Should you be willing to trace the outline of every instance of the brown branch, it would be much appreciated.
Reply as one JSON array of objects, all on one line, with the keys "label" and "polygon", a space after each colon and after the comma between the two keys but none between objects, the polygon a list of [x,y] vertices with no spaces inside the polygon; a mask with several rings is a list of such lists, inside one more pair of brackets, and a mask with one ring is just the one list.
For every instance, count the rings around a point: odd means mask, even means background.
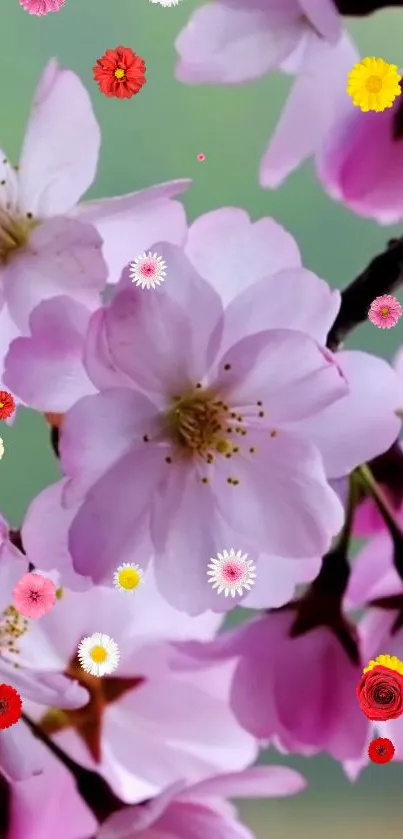
[{"label": "brown branch", "polygon": [[86,769],[75,762],[52,740],[24,713],[22,718],[34,736],[42,742],[51,752],[68,770],[73,776],[79,793],[97,820],[101,823],[112,814],[122,809],[126,806],[113,792],[105,780],[95,772]]},{"label": "brown branch", "polygon": [[403,6],[403,0],[335,0],[335,4],[342,15],[353,16],[366,16],[380,9],[391,7],[398,7]]},{"label": "brown branch", "polygon": [[385,250],[371,261],[368,266],[342,293],[341,307],[337,317],[328,337],[327,346],[333,351],[337,350],[351,331],[356,327],[367,320],[369,307],[374,299],[379,296],[393,293],[403,282],[403,238],[391,240]]}]

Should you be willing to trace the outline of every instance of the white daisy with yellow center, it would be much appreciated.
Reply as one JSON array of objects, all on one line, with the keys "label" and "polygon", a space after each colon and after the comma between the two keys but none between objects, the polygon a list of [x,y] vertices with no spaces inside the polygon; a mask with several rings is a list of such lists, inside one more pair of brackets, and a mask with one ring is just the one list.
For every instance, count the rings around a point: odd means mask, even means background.
[{"label": "white daisy with yellow center", "polygon": [[113,672],[118,665],[120,657],[119,649],[115,641],[107,635],[102,633],[96,632],[90,636],[83,638],[79,645],[77,654],[81,665],[84,670],[94,676],[102,677]]},{"label": "white daisy with yellow center", "polygon": [[128,563],[124,563],[118,567],[114,573],[113,581],[115,586],[118,590],[132,593],[139,587],[143,580],[144,572],[139,565]]}]

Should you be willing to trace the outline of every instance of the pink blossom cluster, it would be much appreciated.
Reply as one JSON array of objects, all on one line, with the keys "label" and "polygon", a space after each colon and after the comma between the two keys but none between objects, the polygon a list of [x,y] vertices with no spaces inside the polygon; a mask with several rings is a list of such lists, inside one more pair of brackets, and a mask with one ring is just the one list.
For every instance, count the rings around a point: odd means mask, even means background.
[{"label": "pink blossom cluster", "polygon": [[[290,796],[305,789],[305,779],[290,766],[256,764],[264,744],[285,755],[329,754],[353,781],[368,763],[368,745],[377,732],[358,707],[355,688],[366,662],[384,651],[403,659],[403,454],[399,441],[403,403],[403,353],[393,363],[333,340],[343,319],[351,328],[365,319],[371,300],[396,290],[398,279],[383,274],[362,315],[346,311],[349,299],[304,265],[294,236],[269,215],[253,220],[241,207],[221,207],[188,221],[180,196],[191,184],[179,179],[113,198],[80,202],[95,179],[102,135],[87,92],[77,75],[51,60],[39,80],[17,170],[0,154],[0,386],[14,394],[18,406],[47,416],[53,429],[61,477],[33,497],[17,532],[0,519],[0,682],[12,685],[23,698],[23,716],[17,724],[0,730],[0,810],[4,839],[85,839],[253,839],[228,799]],[[177,78],[188,83],[237,84],[278,68],[296,76],[290,97],[261,165],[261,185],[275,187],[306,157],[316,155],[318,175],[328,191],[354,211],[384,224],[401,218],[400,153],[389,132],[394,113],[352,115],[343,88],[357,53],[331,0],[220,0],[197,9],[177,40]],[[227,599],[210,585],[207,570],[212,559],[231,546],[253,558],[256,582]],[[121,651],[114,673],[99,679],[80,668],[76,651],[81,639],[99,631],[110,635]],[[45,610],[30,614],[16,640],[14,602],[28,573],[49,599]],[[133,284],[130,265],[137,255],[156,253],[166,266],[167,281],[148,291]],[[116,567],[133,563],[145,573],[134,603],[114,588]],[[394,741],[396,761],[403,760],[403,717],[377,727]],[[235,607],[251,610],[235,629],[224,627],[225,615]],[[365,536],[366,544],[351,564],[351,535]],[[363,119],[378,121],[363,143]],[[399,252],[396,242],[387,251],[386,268]],[[372,170],[363,166],[376,152],[382,158]],[[304,103],[310,101],[310,120],[304,116]],[[21,2],[32,11],[41,4]]]}]

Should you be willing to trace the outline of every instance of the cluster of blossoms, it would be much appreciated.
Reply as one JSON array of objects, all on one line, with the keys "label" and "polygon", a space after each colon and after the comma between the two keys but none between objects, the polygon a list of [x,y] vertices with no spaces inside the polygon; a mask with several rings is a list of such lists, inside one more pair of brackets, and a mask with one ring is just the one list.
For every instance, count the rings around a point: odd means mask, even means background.
[{"label": "cluster of blossoms", "polygon": [[[0,683],[0,724],[0,839],[27,837],[34,821],[36,835],[95,839],[251,837],[226,798],[292,795],[304,789],[305,778],[287,766],[255,766],[262,744],[271,744],[284,754],[311,755],[328,752],[354,780],[390,734],[396,762],[403,759],[402,676],[398,666],[403,655],[403,453],[399,441],[403,403],[403,355],[399,353],[393,365],[369,353],[340,348],[349,330],[366,319],[372,300],[395,291],[400,279],[403,243],[395,240],[342,295],[304,266],[294,237],[269,216],[253,222],[243,208],[223,207],[189,222],[179,197],[191,184],[178,180],[110,199],[79,203],[95,177],[101,134],[87,93],[77,76],[51,60],[39,82],[17,172],[0,154],[0,392],[11,394],[17,408],[46,415],[62,477],[31,500],[18,532],[0,521]],[[357,212],[385,223],[403,217],[401,148],[393,141],[389,123],[400,116],[394,107],[381,114],[357,112],[345,92],[346,75],[358,57],[333,0],[220,1],[198,9],[177,40],[179,80],[235,84],[277,67],[297,75],[289,101],[261,165],[261,185],[276,186],[307,156],[316,154],[318,173],[329,192]],[[388,715],[373,712],[373,703],[386,704],[379,680],[385,651],[389,665]],[[23,617],[21,579],[46,606]],[[256,611],[232,630],[222,625],[233,606]],[[364,173],[366,155],[374,154],[373,133],[386,159]],[[355,562],[351,564],[350,541],[355,533],[367,539]],[[14,724],[1,725],[1,716],[15,710]],[[299,122],[307,100],[312,119]],[[147,287],[154,258],[159,274]]]}]

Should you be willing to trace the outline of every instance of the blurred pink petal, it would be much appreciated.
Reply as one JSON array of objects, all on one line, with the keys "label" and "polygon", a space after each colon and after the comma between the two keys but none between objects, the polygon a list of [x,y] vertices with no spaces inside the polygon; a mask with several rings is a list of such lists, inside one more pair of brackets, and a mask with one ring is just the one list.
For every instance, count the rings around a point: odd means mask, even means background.
[{"label": "blurred pink petal", "polygon": [[44,300],[60,295],[66,294],[91,310],[100,305],[101,299],[100,295],[106,282],[107,274],[106,267],[101,254],[102,240],[96,230],[90,225],[75,220],[61,217],[47,221],[35,229],[31,235],[29,244],[22,253],[16,255],[3,270],[4,293],[10,314],[21,331],[29,331],[29,315],[36,306]]},{"label": "blurred pink petal", "polygon": [[337,43],[330,45],[312,31],[307,42],[302,65],[268,147],[261,162],[260,173],[261,186],[274,188],[279,186],[291,172],[305,160],[319,150],[324,139],[337,121],[345,113],[347,96],[345,91],[347,74],[358,59],[358,52],[345,33]]},{"label": "blurred pink petal", "polygon": [[66,296],[60,296],[40,303],[34,310],[29,318],[30,337],[20,337],[13,341],[6,358],[4,380],[28,406],[42,412],[64,413],[86,394],[95,392],[95,388],[85,372],[83,360],[84,341],[91,313],[81,304]]},{"label": "blurred pink petal", "polygon": [[75,209],[74,214],[78,219],[94,225],[103,239],[103,255],[108,267],[108,281],[112,283],[118,281],[122,270],[128,263],[159,240],[176,244],[182,244],[186,235],[186,215],[182,205],[174,199],[189,188],[191,181],[182,179],[153,186],[121,196],[82,203]]},{"label": "blurred pink petal", "polygon": [[323,140],[322,145],[318,148],[317,165],[317,173],[325,188],[332,197],[340,201],[359,215],[375,219],[382,224],[394,224],[401,220],[403,213],[402,182],[402,162],[401,140],[394,137],[394,126],[401,108],[401,97],[398,97],[391,108],[378,114],[372,113],[365,114],[351,104],[334,124],[331,131]]},{"label": "blurred pink petal", "polygon": [[260,738],[268,739],[276,737],[285,750],[307,755],[327,750],[337,761],[360,756],[366,738],[367,724],[356,702],[355,685],[360,674],[360,666],[353,665],[334,633],[328,627],[320,627],[296,638],[289,638],[289,630],[294,616],[287,613],[271,614],[245,629],[243,638],[238,636],[239,663],[234,677],[232,703],[238,718],[246,728]]},{"label": "blurred pink petal", "polygon": [[[301,268],[301,257],[297,244],[290,233],[272,218],[266,216],[253,223],[245,210],[235,207],[226,207],[204,213],[190,225],[184,250],[199,274],[215,288],[225,305],[263,278],[275,275],[285,269]],[[274,320],[276,327],[283,325]]]},{"label": "blurred pink petal", "polygon": [[353,563],[346,595],[346,601],[351,608],[361,608],[371,601],[376,599],[400,594],[402,590],[402,582],[393,564],[393,545],[388,531],[376,535],[359,551]]},{"label": "blurred pink petal", "polygon": [[[95,834],[98,825],[91,812],[81,798],[76,788],[74,779],[68,771],[43,745],[36,741],[41,763],[43,770],[40,775],[9,785],[10,801],[9,824],[7,839],[39,839],[56,835],[61,839],[80,839]],[[48,795],[50,787],[53,795]],[[60,816],[63,811],[62,822]]]},{"label": "blurred pink petal", "polygon": [[37,85],[24,139],[20,161],[21,167],[18,178],[20,208],[24,212],[30,212],[36,217],[44,219],[65,214],[74,207],[82,195],[90,186],[95,176],[101,140],[100,130],[92,106],[89,95],[75,72],[60,67],[56,60],[51,59],[46,66]]},{"label": "blurred pink petal", "polygon": [[340,351],[335,358],[349,385],[349,393],[318,413],[299,422],[295,427],[298,433],[315,443],[322,455],[326,472],[329,478],[338,478],[349,473],[359,465],[386,451],[396,439],[401,427],[401,421],[395,413],[401,405],[401,391],[398,376],[389,363],[375,356],[359,351]]},{"label": "blurred pink petal", "polygon": [[300,792],[305,787],[305,781],[299,773],[287,767],[277,766],[250,767],[243,771],[217,775],[193,785],[173,785],[151,801],[140,807],[131,807],[112,816],[103,824],[97,839],[128,839],[135,835],[147,839],[155,837],[171,837],[171,839],[203,839],[207,834],[222,839],[250,839],[251,835],[236,819],[236,811],[224,810],[220,798],[286,796]]},{"label": "blurred pink petal", "polygon": [[175,45],[180,58],[175,74],[179,80],[189,83],[235,84],[254,79],[278,67],[282,60],[294,50],[304,30],[304,24],[299,5],[293,0],[284,0],[281,4],[256,0],[247,2],[228,3],[224,2],[210,3],[196,10],[184,30],[179,34]]}]

